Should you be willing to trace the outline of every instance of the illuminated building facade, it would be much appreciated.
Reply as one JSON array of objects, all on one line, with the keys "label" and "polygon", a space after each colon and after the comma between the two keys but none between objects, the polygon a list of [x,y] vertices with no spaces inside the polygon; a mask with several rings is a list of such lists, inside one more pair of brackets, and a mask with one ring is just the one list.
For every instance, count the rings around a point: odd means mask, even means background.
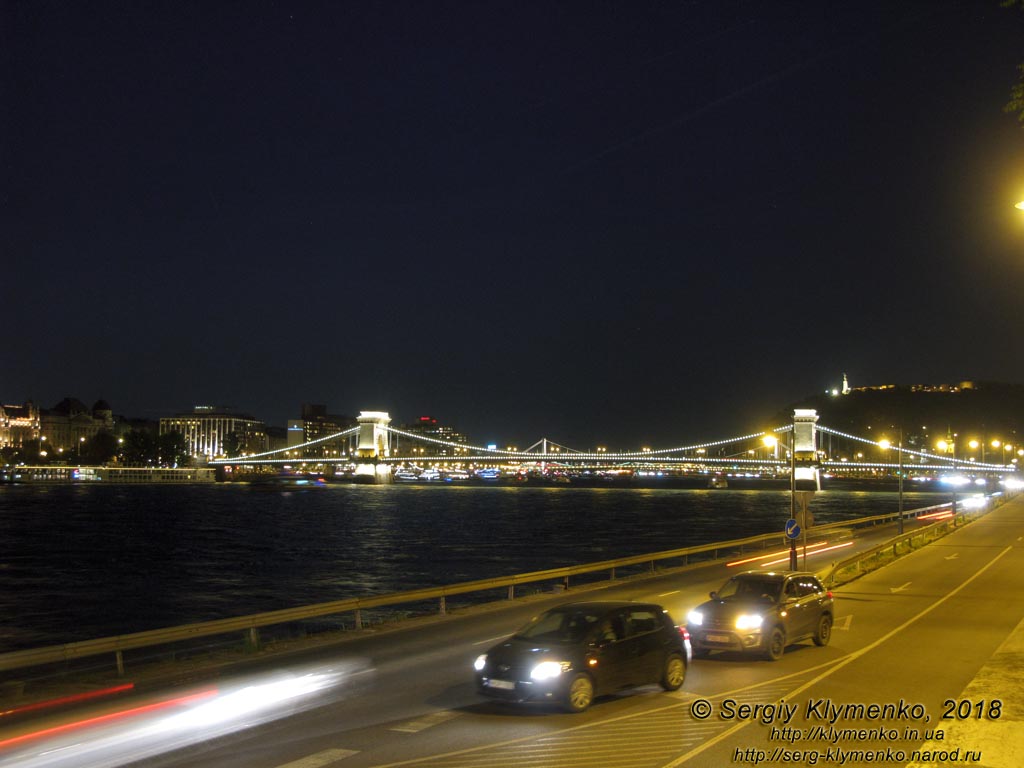
[{"label": "illuminated building facade", "polygon": [[52,450],[60,452],[71,452],[80,447],[81,443],[91,441],[101,430],[115,434],[116,426],[111,407],[105,400],[99,400],[90,408],[76,398],[66,398],[50,409],[45,409],[40,412],[40,425],[42,437],[46,440]]},{"label": "illuminated building facade", "polygon": [[29,401],[21,405],[0,405],[0,447],[22,447],[26,442],[38,439],[41,435],[40,415],[39,410]]},{"label": "illuminated building facade", "polygon": [[196,406],[192,412],[160,419],[159,431],[161,435],[177,431],[184,436],[190,454],[195,457],[211,458],[227,455],[229,450],[241,453],[255,453],[267,450],[267,437],[264,423],[251,416],[209,406]]}]

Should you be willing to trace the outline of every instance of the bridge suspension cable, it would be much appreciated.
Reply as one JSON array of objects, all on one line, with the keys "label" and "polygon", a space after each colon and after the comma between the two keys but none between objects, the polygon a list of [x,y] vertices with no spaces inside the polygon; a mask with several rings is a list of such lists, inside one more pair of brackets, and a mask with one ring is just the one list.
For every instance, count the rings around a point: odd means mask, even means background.
[{"label": "bridge suspension cable", "polygon": [[221,463],[238,463],[239,460],[246,461],[253,461],[264,460],[269,457],[284,454],[338,439],[350,436],[359,432],[360,428],[357,426],[328,436],[297,445],[244,456],[231,457],[224,459],[217,459],[210,462],[214,464]]},{"label": "bridge suspension cable", "polygon": [[[934,461],[946,462],[953,465],[959,465],[975,467],[983,467],[987,469],[1003,469],[1005,465],[973,461],[958,460],[954,457],[939,455],[907,448],[899,448],[903,453]],[[818,425],[818,431],[846,439],[870,445],[880,448],[884,448],[880,441],[861,437],[823,426]]]}]

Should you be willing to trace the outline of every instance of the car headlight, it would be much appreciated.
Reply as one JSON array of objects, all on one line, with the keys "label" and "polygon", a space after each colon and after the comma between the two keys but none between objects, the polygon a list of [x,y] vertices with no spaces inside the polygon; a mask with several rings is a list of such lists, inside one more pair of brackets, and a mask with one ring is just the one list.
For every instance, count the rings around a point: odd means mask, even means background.
[{"label": "car headlight", "polygon": [[703,621],[703,616],[701,612],[695,610],[688,613],[687,620],[688,624],[698,626],[702,625]]},{"label": "car headlight", "polygon": [[545,661],[538,664],[531,670],[530,677],[534,680],[541,681],[558,677],[570,668],[571,663],[566,661]]},{"label": "car headlight", "polygon": [[476,658],[473,666],[476,671],[482,671],[486,665],[487,659],[487,654],[482,654]]},{"label": "car headlight", "polygon": [[755,614],[744,614],[737,617],[735,627],[739,630],[747,630],[761,628],[763,621],[763,616]]}]

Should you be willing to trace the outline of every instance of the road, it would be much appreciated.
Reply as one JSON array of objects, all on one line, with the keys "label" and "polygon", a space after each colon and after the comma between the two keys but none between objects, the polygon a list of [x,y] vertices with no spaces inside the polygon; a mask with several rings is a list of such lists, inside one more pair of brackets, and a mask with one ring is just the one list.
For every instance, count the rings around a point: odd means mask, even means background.
[{"label": "road", "polygon": [[[1024,679],[1011,680],[1006,668],[986,666],[991,660],[1016,661],[1013,642],[1024,635],[1024,500],[1017,499],[931,545],[837,590],[835,631],[829,646],[793,645],[778,663],[723,654],[692,662],[683,690],[668,694],[653,686],[598,700],[585,714],[573,715],[543,707],[514,708],[480,699],[472,687],[472,660],[541,609],[566,597],[550,596],[412,625],[292,656],[289,667],[337,673],[330,688],[314,696],[289,698],[272,716],[249,709],[244,729],[234,719],[218,729],[213,709],[198,715],[191,726],[199,739],[170,735],[154,718],[165,715],[168,691],[152,692],[131,702],[136,717],[121,719],[114,704],[88,712],[92,725],[0,746],[0,765],[112,765],[139,758],[139,765],[233,768],[364,768],[405,765],[468,768],[511,765],[649,767],[761,764],[869,764],[907,765],[917,750],[960,748],[959,756],[982,752],[978,765],[1024,765],[1021,727]],[[650,600],[664,604],[678,621],[723,581],[727,569],[720,565],[608,586],[585,596]],[[253,702],[257,683],[273,672],[253,668],[242,681],[226,677],[214,681],[221,695],[235,684],[248,686],[236,699]],[[5,730],[0,739],[63,725],[35,718]],[[210,683],[201,682],[174,695],[213,700]],[[146,750],[155,733],[165,735],[158,749],[149,754]],[[94,752],[76,752],[89,743],[101,745]]]}]

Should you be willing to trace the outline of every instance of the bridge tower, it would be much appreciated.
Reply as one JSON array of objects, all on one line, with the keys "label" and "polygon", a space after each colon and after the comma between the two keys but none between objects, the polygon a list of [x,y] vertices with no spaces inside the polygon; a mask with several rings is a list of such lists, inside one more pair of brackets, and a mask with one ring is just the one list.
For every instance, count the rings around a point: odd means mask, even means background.
[{"label": "bridge tower", "polygon": [[391,481],[390,465],[376,461],[390,456],[390,433],[387,428],[391,421],[389,413],[380,411],[362,411],[357,418],[360,428],[355,454],[358,461],[356,469],[356,479],[363,482],[379,483]]},{"label": "bridge tower", "polygon": [[793,466],[795,491],[815,491],[820,490],[820,480],[818,470],[818,456],[816,426],[818,419],[817,411],[813,409],[794,409],[793,436]]}]

